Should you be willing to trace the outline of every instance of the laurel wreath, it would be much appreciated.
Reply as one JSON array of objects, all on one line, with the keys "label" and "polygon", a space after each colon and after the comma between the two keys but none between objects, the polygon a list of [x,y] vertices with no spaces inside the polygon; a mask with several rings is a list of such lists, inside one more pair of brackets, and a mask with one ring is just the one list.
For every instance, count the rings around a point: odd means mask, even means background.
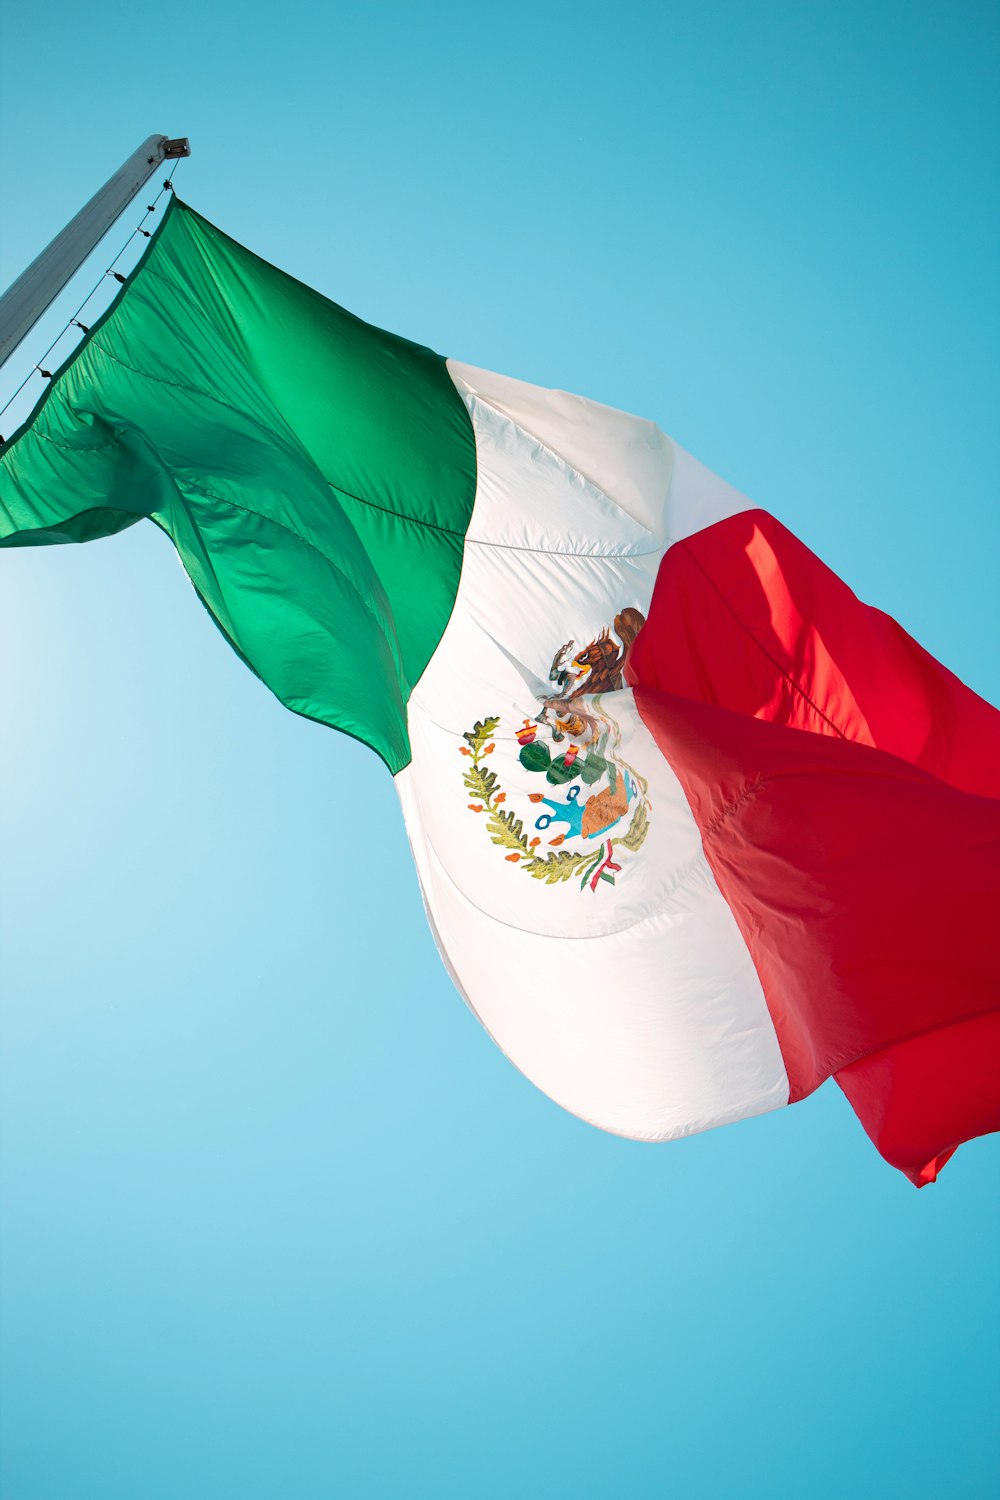
[{"label": "laurel wreath", "polygon": [[[487,814],[486,828],[492,843],[508,850],[506,857],[534,878],[552,885],[580,876],[581,890],[590,880],[596,887],[595,874],[600,869],[600,881],[615,884],[614,873],[601,867],[611,858],[612,840],[603,841],[596,851],[592,848],[582,851],[549,849],[538,853],[539,838],[528,838],[522,819],[514,811],[501,808],[506,796],[496,773],[484,763],[495,748],[494,734],[500,722],[499,715],[476,722],[471,730],[462,734],[467,745],[459,750],[471,760],[463,775],[463,785],[477,801],[469,804],[470,811]],[[613,841],[615,851],[623,848],[636,853],[644,841],[649,827],[647,806],[644,798],[638,803],[626,833]]]}]

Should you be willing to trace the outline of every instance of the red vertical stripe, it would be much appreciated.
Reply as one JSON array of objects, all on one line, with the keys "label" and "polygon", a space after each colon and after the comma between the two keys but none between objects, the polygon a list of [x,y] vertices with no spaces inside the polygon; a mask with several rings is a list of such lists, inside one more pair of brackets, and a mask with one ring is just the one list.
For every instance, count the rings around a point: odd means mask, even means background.
[{"label": "red vertical stripe", "polygon": [[632,649],[632,669],[642,681],[678,695],[778,723],[881,748],[965,790],[1000,798],[1000,714],[932,657],[889,616],[860,602],[846,584],[773,517],[758,509],[736,515],[670,547],[661,564],[647,627]]},{"label": "red vertical stripe", "polygon": [[628,669],[642,716],[685,787],[714,871],[755,959],[796,1099],[834,1074],[882,1154],[919,1183],[929,1181],[958,1142],[1000,1127],[1000,800],[1000,715],[936,662],[887,617],[869,608],[772,518],[754,511],[721,523],[671,549],[662,565],[647,624],[633,648]]}]

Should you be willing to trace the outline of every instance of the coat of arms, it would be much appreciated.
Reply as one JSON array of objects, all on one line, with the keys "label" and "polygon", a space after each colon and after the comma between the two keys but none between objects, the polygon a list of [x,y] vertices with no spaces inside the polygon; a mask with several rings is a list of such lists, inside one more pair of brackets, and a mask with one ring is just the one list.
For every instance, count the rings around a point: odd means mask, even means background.
[{"label": "coat of arms", "polygon": [[468,803],[469,811],[483,816],[490,842],[506,850],[506,860],[551,885],[573,879],[594,894],[604,882],[613,885],[629,854],[639,850],[648,832],[650,806],[647,781],[621,753],[621,732],[604,696],[621,689],[628,651],[645,621],[641,611],[629,606],[585,648],[573,654],[575,642],[569,641],[556,651],[549,675],[551,691],[540,700],[538,711],[513,732],[519,748],[517,763],[535,782],[537,789],[527,790],[528,809],[522,814],[513,804],[505,806],[508,794],[488,760],[495,750],[500,716],[483,718],[464,734],[460,753],[470,759],[462,781],[475,800]]}]

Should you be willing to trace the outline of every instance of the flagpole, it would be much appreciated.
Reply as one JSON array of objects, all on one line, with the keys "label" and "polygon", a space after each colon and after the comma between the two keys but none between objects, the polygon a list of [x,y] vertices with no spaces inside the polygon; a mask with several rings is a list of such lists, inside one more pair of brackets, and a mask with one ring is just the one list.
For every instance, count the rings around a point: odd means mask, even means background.
[{"label": "flagpole", "polygon": [[162,135],[151,135],[118,169],[17,279],[0,298],[0,367],[5,362],[35,325],[131,200],[164,161],[191,155],[188,138],[168,138]]}]

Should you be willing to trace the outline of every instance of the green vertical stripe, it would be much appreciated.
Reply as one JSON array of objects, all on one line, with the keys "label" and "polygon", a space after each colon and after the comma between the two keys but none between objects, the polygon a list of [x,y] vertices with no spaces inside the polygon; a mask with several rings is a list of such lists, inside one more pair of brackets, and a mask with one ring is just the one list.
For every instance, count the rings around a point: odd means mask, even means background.
[{"label": "green vertical stripe", "polygon": [[91,540],[149,516],[170,535],[198,592],[233,646],[287,707],[368,742],[395,772],[408,762],[405,702],[440,639],[454,602],[477,479],[472,424],[439,355],[363,322],[247,251],[176,200],[149,252],[122,295],[57,377],[32,419],[0,453],[0,546]]}]

